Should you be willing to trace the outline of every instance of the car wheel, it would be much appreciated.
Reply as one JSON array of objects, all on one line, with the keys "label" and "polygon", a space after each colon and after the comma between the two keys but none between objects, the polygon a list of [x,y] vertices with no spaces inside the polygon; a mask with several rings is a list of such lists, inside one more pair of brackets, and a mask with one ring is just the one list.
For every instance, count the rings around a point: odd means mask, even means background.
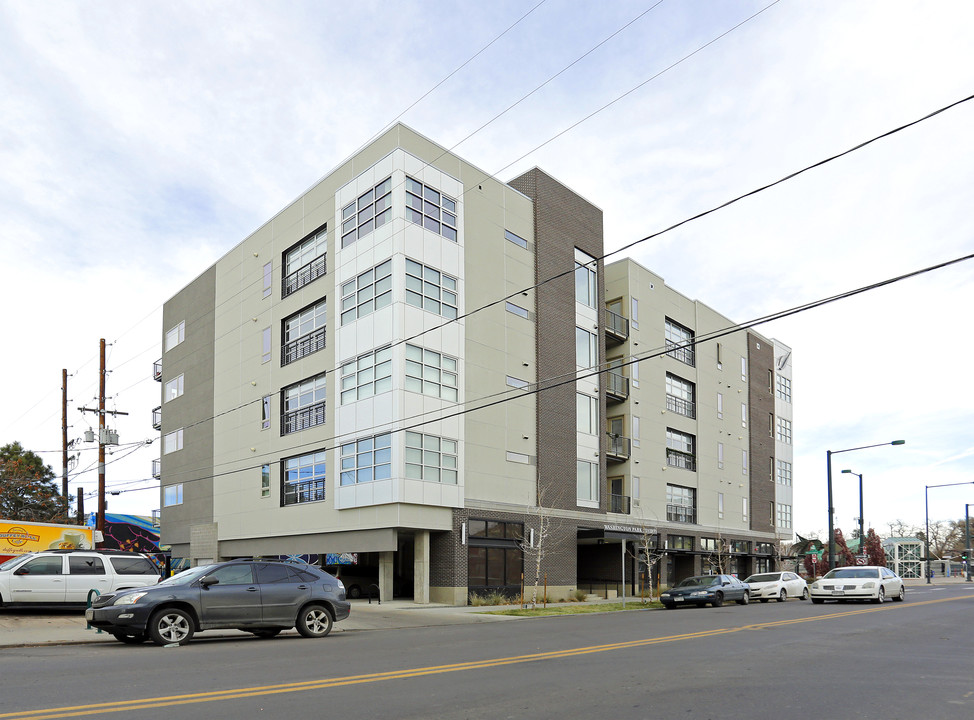
[{"label": "car wheel", "polygon": [[899,591],[892,599],[895,603],[896,601],[902,602],[905,598],[905,586],[901,585]]},{"label": "car wheel", "polygon": [[885,587],[881,585],[878,591],[877,597],[870,600],[874,603],[884,603],[886,595],[885,594]]},{"label": "car wheel", "polygon": [[126,644],[139,644],[143,643],[149,638],[144,634],[133,635],[121,633],[112,633],[116,640]]},{"label": "car wheel", "polygon": [[809,591],[807,587],[803,589],[800,600],[804,601],[809,599]]},{"label": "car wheel", "polygon": [[781,589],[781,590],[777,599],[778,602],[785,602],[787,598],[787,593],[785,589]]},{"label": "car wheel", "polygon": [[151,617],[149,625],[149,634],[154,643],[161,646],[173,644],[184,645],[190,641],[194,633],[194,625],[191,616],[186,612],[177,608],[167,608],[157,612]]},{"label": "car wheel", "polygon": [[333,626],[333,620],[331,615],[327,609],[320,605],[310,605],[302,610],[297,619],[296,628],[301,635],[306,638],[319,638],[327,636],[330,632]]},{"label": "car wheel", "polygon": [[263,628],[250,631],[253,634],[259,638],[273,638],[280,634],[282,630],[281,628]]},{"label": "car wheel", "polygon": [[724,597],[722,592],[718,591],[715,595],[714,599],[711,605],[716,608],[722,606]]},{"label": "car wheel", "polygon": [[741,605],[748,605],[750,600],[749,591],[745,590],[743,595],[741,599],[737,600],[737,603]]},{"label": "car wheel", "polygon": [[357,599],[362,597],[362,592],[361,588],[357,585],[351,585],[347,590],[347,597],[351,599]]},{"label": "car wheel", "polygon": [[823,604],[825,599],[821,598],[813,598],[815,597],[811,598],[811,602],[814,604]]}]

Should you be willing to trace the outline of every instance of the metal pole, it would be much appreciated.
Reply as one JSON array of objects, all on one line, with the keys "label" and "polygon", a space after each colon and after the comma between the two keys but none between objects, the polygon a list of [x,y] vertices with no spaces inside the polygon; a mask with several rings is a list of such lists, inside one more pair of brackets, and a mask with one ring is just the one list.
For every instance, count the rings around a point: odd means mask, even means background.
[{"label": "metal pole", "polygon": [[929,531],[929,509],[928,494],[929,486],[925,486],[925,557],[926,561],[925,566],[926,583],[931,585],[930,570],[930,566]]},{"label": "metal pole", "polygon": [[970,504],[965,504],[965,538],[966,540],[965,547],[967,555],[966,581],[971,583],[971,564],[972,560],[970,551],[971,545],[971,537],[969,512]]},{"label": "metal pole", "polygon": [[865,540],[864,531],[863,508],[863,478],[862,474],[859,474],[860,513],[859,519],[860,545],[859,549],[862,556],[865,552]]},{"label": "metal pole", "polygon": [[67,370],[62,368],[62,495],[64,515],[64,523],[70,523],[69,510],[68,467],[67,415]]},{"label": "metal pole", "polygon": [[828,506],[828,536],[829,558],[829,570],[834,569],[835,565],[835,547],[833,518],[834,511],[833,506],[833,500],[831,470],[831,457],[832,451],[827,450],[827,484]]},{"label": "metal pole", "polygon": [[98,474],[98,511],[96,528],[100,533],[104,533],[104,526],[106,510],[105,479],[105,402],[106,370],[105,366],[106,352],[106,345],[105,340],[101,338],[100,343],[99,399],[99,439]]},{"label": "metal pole", "polygon": [[626,562],[626,543],[625,539],[621,539],[621,558],[622,580],[621,588],[622,594],[622,603],[624,609],[626,605],[626,574],[625,570]]}]

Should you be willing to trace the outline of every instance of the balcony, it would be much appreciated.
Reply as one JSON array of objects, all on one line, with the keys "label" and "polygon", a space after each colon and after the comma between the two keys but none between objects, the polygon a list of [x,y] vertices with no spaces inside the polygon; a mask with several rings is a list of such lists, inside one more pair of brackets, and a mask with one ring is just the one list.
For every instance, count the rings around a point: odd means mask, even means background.
[{"label": "balcony", "polygon": [[686,341],[686,343],[678,343],[670,340],[666,340],[667,355],[676,359],[692,367],[695,367],[695,353],[694,346],[687,343],[692,343],[692,340]]},{"label": "balcony", "polygon": [[325,479],[290,483],[286,483],[284,493],[284,499],[283,504],[288,505],[319,501],[325,500]]},{"label": "balcony", "polygon": [[154,528],[159,528],[161,524],[161,511],[158,509],[153,509],[151,513],[152,524]]},{"label": "balcony", "polygon": [[629,438],[620,436],[613,433],[607,433],[606,452],[608,462],[624,462],[628,460],[630,456],[630,448],[631,442]]},{"label": "balcony", "polygon": [[161,405],[152,410],[152,427],[157,430],[161,430],[162,424],[162,418]]},{"label": "balcony", "polygon": [[666,404],[667,410],[695,420],[695,402],[667,394],[666,397]]},{"label": "balcony", "polygon": [[153,362],[153,379],[160,382],[162,381],[162,359]]},{"label": "balcony", "polygon": [[607,345],[617,345],[626,341],[629,336],[629,323],[628,319],[617,313],[606,308],[604,311],[605,315],[605,319],[604,324],[606,341]]},{"label": "balcony", "polygon": [[282,288],[282,299],[315,280],[320,277],[326,274],[326,255],[320,255],[294,272],[288,275],[283,279]]},{"label": "balcony", "polygon": [[695,457],[693,455],[668,448],[666,452],[667,454],[667,466],[693,471],[697,470],[696,469]]},{"label": "balcony", "polygon": [[675,504],[667,504],[666,508],[667,520],[669,522],[692,524],[696,524],[696,519],[695,508],[689,505]]},{"label": "balcony", "polygon": [[613,371],[606,372],[606,394],[608,402],[623,402],[629,397],[629,379],[620,373]]},{"label": "balcony", "polygon": [[283,345],[281,355],[281,365],[284,366],[301,358],[323,349],[326,344],[326,328],[322,327],[297,339]]},{"label": "balcony", "polygon": [[325,423],[325,413],[326,403],[323,401],[314,405],[285,413],[282,418],[281,431],[281,436],[291,433],[299,431]]},{"label": "balcony", "polygon": [[152,477],[158,480],[161,476],[161,459],[152,459]]},{"label": "balcony", "polygon": [[622,514],[631,514],[631,500],[630,496],[611,494],[609,496],[609,506],[608,511],[613,513]]}]

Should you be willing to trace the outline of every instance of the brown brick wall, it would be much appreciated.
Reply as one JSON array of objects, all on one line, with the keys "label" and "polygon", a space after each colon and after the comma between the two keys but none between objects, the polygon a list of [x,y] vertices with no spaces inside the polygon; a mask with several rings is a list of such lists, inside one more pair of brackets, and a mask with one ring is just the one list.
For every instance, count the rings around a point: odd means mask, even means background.
[{"label": "brown brick wall", "polygon": [[769,427],[769,420],[774,414],[774,402],[773,387],[769,385],[769,376],[773,377],[774,360],[772,343],[752,333],[748,333],[748,398],[750,505],[750,529],[762,532],[774,532],[774,514],[769,519],[769,509],[775,498],[774,475],[772,470],[775,447],[773,423]]}]

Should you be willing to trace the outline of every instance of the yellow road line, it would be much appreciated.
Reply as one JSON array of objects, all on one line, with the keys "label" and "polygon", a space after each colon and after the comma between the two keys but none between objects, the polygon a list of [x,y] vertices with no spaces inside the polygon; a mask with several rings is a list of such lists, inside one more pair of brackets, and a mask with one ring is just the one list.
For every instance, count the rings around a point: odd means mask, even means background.
[{"label": "yellow road line", "polygon": [[690,633],[523,655],[444,665],[326,679],[188,694],[173,696],[121,701],[0,714],[0,719],[42,720],[165,707],[330,688],[480,669],[629,649],[653,645],[727,635],[743,631],[770,629],[808,622],[843,618],[858,615],[940,603],[974,599],[970,597],[960,597],[914,602],[838,612],[809,617],[759,623],[732,628],[723,628]]}]

